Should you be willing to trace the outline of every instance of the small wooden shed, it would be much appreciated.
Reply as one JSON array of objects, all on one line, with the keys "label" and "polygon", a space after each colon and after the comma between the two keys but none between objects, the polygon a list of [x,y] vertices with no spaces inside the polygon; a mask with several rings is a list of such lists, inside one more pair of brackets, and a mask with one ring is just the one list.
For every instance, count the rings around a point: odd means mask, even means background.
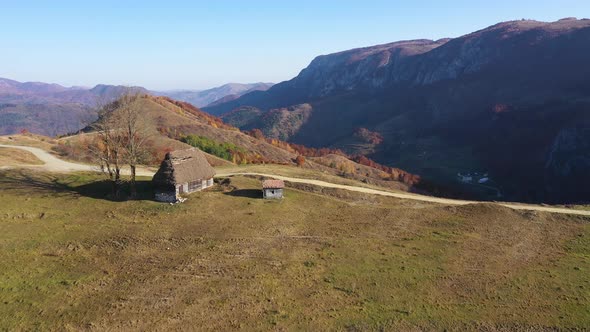
[{"label": "small wooden shed", "polygon": [[283,198],[283,193],[285,185],[283,180],[265,180],[262,182],[263,192],[263,198],[266,199],[279,199]]},{"label": "small wooden shed", "polygon": [[155,200],[163,202],[175,202],[179,201],[180,195],[202,190],[213,185],[213,179],[215,171],[208,162],[204,154],[198,148],[191,148],[191,149],[175,151],[167,153],[159,169],[154,176],[152,180],[153,186],[155,190]]}]

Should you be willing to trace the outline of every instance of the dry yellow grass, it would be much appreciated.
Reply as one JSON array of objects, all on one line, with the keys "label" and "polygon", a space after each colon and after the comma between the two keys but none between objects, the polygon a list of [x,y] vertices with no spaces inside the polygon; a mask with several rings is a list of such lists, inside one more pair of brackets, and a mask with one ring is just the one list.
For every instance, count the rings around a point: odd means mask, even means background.
[{"label": "dry yellow grass", "polygon": [[74,174],[62,175],[10,171],[0,173],[0,300],[0,330],[179,330],[195,328],[202,330],[489,330],[581,330],[590,325],[590,284],[587,276],[590,268],[589,218],[512,210],[491,204],[445,207],[381,197],[338,199],[287,188],[285,200],[272,202],[260,199],[260,181],[235,176],[225,191],[219,187],[190,195],[187,202],[174,206],[150,201],[148,182],[141,182],[146,196],[136,201],[114,202],[103,199],[109,185],[98,183],[95,175]]},{"label": "dry yellow grass", "polygon": [[50,152],[52,145],[56,144],[56,140],[52,138],[40,135],[30,134],[25,135],[19,134],[14,135],[10,135],[0,136],[0,144],[9,145],[31,146],[43,149]]},{"label": "dry yellow grass", "polygon": [[18,149],[12,148],[8,148],[0,147],[0,166],[12,166],[35,165],[40,165],[44,163],[32,154],[32,153]]}]

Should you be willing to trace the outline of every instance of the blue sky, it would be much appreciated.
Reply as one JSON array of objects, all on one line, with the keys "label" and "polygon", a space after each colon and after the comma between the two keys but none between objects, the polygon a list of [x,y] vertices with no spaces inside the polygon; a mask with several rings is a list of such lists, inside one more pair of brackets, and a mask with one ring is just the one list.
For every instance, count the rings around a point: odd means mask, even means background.
[{"label": "blue sky", "polygon": [[21,81],[53,82],[68,86],[75,85],[92,86],[98,83],[140,85],[152,89],[202,89],[230,82],[282,81],[296,76],[315,56],[353,48],[407,39],[456,37],[502,21],[527,18],[550,22],[565,17],[590,17],[590,0],[519,0],[473,1],[394,1],[368,0],[362,1],[304,0],[282,1],[277,0],[155,1],[55,1],[0,0],[0,76]]}]

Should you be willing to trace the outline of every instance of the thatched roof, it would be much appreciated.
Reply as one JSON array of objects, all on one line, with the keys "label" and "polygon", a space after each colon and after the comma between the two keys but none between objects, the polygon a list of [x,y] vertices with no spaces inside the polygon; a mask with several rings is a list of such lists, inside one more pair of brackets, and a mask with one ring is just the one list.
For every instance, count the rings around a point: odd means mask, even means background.
[{"label": "thatched roof", "polygon": [[159,169],[154,176],[152,181],[156,187],[174,188],[176,185],[198,180],[202,180],[211,178],[215,175],[215,171],[208,162],[203,153],[198,148],[191,148],[191,149],[175,151],[167,153]]},{"label": "thatched roof", "polygon": [[264,180],[262,183],[263,190],[264,189],[281,189],[285,187],[284,181],[282,180]]}]

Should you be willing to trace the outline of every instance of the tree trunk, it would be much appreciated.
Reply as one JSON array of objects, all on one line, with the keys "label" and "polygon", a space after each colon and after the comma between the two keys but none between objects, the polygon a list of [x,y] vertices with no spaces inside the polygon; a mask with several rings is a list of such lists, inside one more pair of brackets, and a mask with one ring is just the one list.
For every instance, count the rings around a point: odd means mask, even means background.
[{"label": "tree trunk", "polygon": [[111,179],[112,190],[111,195],[112,199],[116,199],[118,194],[118,186],[117,182],[113,179]]},{"label": "tree trunk", "polygon": [[137,197],[136,180],[136,165],[130,165],[131,173],[130,188],[131,198],[133,199]]},{"label": "tree trunk", "polygon": [[120,169],[116,167],[115,171],[114,190],[114,199],[118,199],[120,198],[121,180],[120,173]]}]

